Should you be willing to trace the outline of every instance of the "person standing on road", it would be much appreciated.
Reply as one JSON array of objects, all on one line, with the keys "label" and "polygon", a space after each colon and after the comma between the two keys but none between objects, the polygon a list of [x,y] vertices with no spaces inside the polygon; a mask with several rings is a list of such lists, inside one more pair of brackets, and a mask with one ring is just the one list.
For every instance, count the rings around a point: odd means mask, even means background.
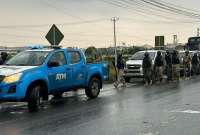
[{"label": "person standing on road", "polygon": [[145,85],[148,86],[146,85],[151,85],[152,83],[152,62],[149,56],[148,52],[147,51],[144,55],[143,62],[142,61],[142,66],[144,77]]},{"label": "person standing on road", "polygon": [[189,54],[189,51],[187,51],[186,50],[185,55],[183,58],[184,74],[184,78],[190,77],[191,75],[191,58]]},{"label": "person standing on road", "polygon": [[193,75],[197,75],[198,74],[198,70],[199,66],[198,68],[199,64],[199,59],[197,54],[196,52],[192,58],[192,69]]},{"label": "person standing on road", "polygon": [[121,53],[119,56],[118,54],[117,63],[117,68],[116,66],[117,74],[117,80],[114,84],[115,88],[117,88],[120,83],[122,83],[124,88],[125,86],[126,88],[126,83],[124,77],[125,62],[123,59],[123,57]]},{"label": "person standing on road", "polygon": [[1,54],[0,65],[3,65],[6,61],[8,57],[8,54],[5,52],[1,52]]},{"label": "person standing on road", "polygon": [[172,75],[172,58],[170,53],[168,49],[166,52],[165,59],[166,63],[166,67],[167,79],[169,82],[172,78],[170,77],[172,77],[171,73]]},{"label": "person standing on road", "polygon": [[160,51],[158,51],[157,54],[155,61],[155,67],[156,81],[160,81],[158,82],[161,83],[163,79],[163,71],[164,61]]},{"label": "person standing on road", "polygon": [[172,80],[174,81],[176,81],[174,80],[179,81],[180,75],[180,62],[178,54],[178,51],[174,50],[172,56]]}]

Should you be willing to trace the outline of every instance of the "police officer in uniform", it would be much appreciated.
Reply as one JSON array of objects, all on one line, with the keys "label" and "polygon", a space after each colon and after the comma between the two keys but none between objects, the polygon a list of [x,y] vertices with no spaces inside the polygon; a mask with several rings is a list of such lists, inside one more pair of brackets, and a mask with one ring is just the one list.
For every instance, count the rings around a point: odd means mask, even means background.
[{"label": "police officer in uniform", "polygon": [[176,81],[174,80],[179,81],[180,75],[180,62],[178,54],[178,51],[174,50],[172,56],[172,80],[174,81]]},{"label": "police officer in uniform", "polygon": [[189,54],[189,51],[187,51],[186,50],[185,55],[183,58],[184,74],[185,79],[186,78],[191,76],[191,58]]},{"label": "police officer in uniform", "polygon": [[157,54],[155,61],[155,68],[156,80],[160,82],[162,82],[163,78],[163,70],[164,66],[163,68],[164,64],[164,61],[160,51],[158,51]]},{"label": "police officer in uniform", "polygon": [[197,54],[196,52],[192,58],[192,69],[193,75],[197,75],[198,73],[199,63],[199,59]]},{"label": "police officer in uniform", "polygon": [[169,82],[172,78],[171,79],[172,75],[171,76],[172,72],[171,74],[172,71],[172,58],[170,53],[168,49],[166,52],[165,59],[166,63],[166,67],[167,79]]},{"label": "police officer in uniform", "polygon": [[149,56],[148,52],[145,52],[142,64],[142,66],[144,77],[145,85],[148,86],[146,85],[151,85],[152,83],[152,62]]},{"label": "police officer in uniform", "polygon": [[117,74],[117,80],[114,84],[115,88],[117,88],[120,83],[122,83],[124,88],[125,86],[126,88],[126,83],[124,78],[124,74],[125,62],[123,59],[122,54],[120,54],[119,56],[118,54],[117,63],[117,68],[116,66]]}]

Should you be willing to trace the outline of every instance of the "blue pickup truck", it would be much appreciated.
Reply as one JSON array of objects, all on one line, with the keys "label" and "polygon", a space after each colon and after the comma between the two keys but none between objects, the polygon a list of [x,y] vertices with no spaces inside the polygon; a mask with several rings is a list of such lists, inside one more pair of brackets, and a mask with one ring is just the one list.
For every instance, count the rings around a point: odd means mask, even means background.
[{"label": "blue pickup truck", "polygon": [[54,49],[33,49],[24,51],[15,56],[5,63],[5,65],[0,66],[0,100],[6,101],[23,102],[28,102],[28,109],[30,112],[34,111],[38,111],[40,104],[42,100],[48,100],[49,95],[53,95],[56,97],[60,97],[65,92],[66,92],[81,88],[84,88],[86,95],[90,98],[96,98],[99,94],[104,80],[108,79],[108,66],[106,62],[105,63],[101,62],[102,63],[87,64],[85,56],[83,52],[79,49],[64,49],[60,48]]}]

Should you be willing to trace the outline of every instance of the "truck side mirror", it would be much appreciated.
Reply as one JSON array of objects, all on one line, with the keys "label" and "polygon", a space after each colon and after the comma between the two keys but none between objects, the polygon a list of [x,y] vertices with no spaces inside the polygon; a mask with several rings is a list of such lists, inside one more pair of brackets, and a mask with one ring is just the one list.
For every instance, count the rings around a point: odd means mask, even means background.
[{"label": "truck side mirror", "polygon": [[49,63],[48,61],[48,67],[50,68],[54,67],[58,67],[59,66],[59,62],[54,61],[50,61]]}]

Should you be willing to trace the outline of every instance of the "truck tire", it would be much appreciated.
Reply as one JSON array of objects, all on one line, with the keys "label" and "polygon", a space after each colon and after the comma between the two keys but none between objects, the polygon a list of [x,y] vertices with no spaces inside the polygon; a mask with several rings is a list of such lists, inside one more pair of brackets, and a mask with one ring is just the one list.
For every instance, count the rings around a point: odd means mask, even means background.
[{"label": "truck tire", "polygon": [[98,96],[100,92],[100,88],[101,84],[100,79],[99,79],[95,77],[94,77],[90,80],[89,85],[85,90],[85,94],[86,92],[87,97],[91,98],[95,98],[98,97]]},{"label": "truck tire", "polygon": [[37,86],[32,86],[34,87],[30,88],[30,91],[28,99],[28,108],[29,112],[37,112],[39,110],[39,106],[41,101],[40,100],[40,93],[41,87],[39,85],[35,85]]}]

